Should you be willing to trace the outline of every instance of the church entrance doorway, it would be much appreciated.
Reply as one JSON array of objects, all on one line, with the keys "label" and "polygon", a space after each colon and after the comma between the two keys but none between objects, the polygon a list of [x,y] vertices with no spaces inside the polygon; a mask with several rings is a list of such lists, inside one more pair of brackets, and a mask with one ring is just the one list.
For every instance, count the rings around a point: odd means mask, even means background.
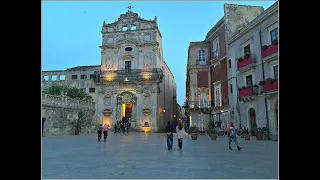
[{"label": "church entrance doorway", "polygon": [[132,104],[122,104],[121,113],[122,111],[122,117],[131,118],[132,112]]}]

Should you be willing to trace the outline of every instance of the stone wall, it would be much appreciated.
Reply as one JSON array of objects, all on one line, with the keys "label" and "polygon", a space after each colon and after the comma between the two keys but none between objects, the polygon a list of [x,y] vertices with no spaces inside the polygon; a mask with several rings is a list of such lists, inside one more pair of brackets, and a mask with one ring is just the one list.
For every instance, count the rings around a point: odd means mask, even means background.
[{"label": "stone wall", "polygon": [[78,115],[79,111],[84,111],[84,124],[81,133],[90,133],[94,132],[95,120],[94,121],[95,106],[95,102],[88,102],[70,98],[62,95],[58,96],[46,94],[42,94],[42,114],[43,128],[43,132],[45,136],[54,136],[63,135],[74,134],[74,127],[72,126],[72,122],[78,119]]}]

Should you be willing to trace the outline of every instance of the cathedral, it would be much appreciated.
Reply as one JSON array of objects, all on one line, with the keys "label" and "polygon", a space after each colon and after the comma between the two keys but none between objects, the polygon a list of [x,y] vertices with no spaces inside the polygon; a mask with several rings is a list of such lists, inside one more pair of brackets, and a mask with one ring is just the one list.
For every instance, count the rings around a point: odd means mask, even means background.
[{"label": "cathedral", "polygon": [[[85,66],[79,66],[60,71],[43,71],[43,86],[47,86],[54,83],[76,87],[82,89],[93,97],[95,104],[95,124],[106,123],[112,127],[118,121],[125,117],[131,118],[132,123],[132,127],[138,131],[143,131],[160,132],[164,131],[165,125],[176,117],[176,86],[173,75],[163,58],[162,41],[162,37],[157,24],[157,17],[155,16],[153,20],[147,20],[140,17],[130,9],[124,14],[121,14],[119,18],[115,22],[109,23],[103,22],[101,33],[102,33],[101,58],[101,65]],[[53,79],[53,75],[58,77]],[[61,79],[62,75],[66,79]]]}]

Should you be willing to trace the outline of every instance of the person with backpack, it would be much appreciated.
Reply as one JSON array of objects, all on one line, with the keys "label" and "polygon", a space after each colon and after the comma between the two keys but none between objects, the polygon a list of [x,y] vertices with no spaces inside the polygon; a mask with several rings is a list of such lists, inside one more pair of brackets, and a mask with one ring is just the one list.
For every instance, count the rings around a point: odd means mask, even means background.
[{"label": "person with backpack", "polygon": [[184,129],[183,124],[181,120],[178,122],[177,128],[176,126],[176,130],[178,141],[178,146],[180,151],[182,149],[182,145],[183,137],[187,136],[186,135],[185,128]]},{"label": "person with backpack", "polygon": [[102,140],[101,139],[102,133],[102,124],[99,125],[101,126],[99,126],[97,131],[98,135],[98,141]]},{"label": "person with backpack", "polygon": [[167,134],[167,144],[168,150],[172,150],[173,142],[173,134],[174,128],[170,123],[170,122],[169,120],[167,127],[166,125],[165,131]]},{"label": "person with backpack", "polygon": [[105,143],[108,135],[108,130],[109,128],[107,124],[105,123],[104,127],[103,127],[104,141]]}]

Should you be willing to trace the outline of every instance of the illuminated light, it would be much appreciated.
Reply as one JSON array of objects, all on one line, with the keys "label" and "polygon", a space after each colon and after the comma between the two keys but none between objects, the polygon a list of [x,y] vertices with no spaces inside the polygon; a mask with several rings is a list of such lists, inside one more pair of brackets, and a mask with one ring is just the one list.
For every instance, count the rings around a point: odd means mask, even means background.
[{"label": "illuminated light", "polygon": [[176,117],[176,115],[173,116]]},{"label": "illuminated light", "polygon": [[108,81],[113,81],[115,79],[116,75],[115,73],[109,73],[105,75],[105,79]]},{"label": "illuminated light", "polygon": [[225,112],[222,110],[221,108],[221,112]]},{"label": "illuminated light", "polygon": [[124,81],[128,81],[128,79],[126,77]]},{"label": "illuminated light", "polygon": [[151,131],[151,127],[142,127],[142,131],[146,133],[150,132]]},{"label": "illuminated light", "polygon": [[149,72],[141,72],[140,75],[145,79],[150,79],[151,77],[151,73]]},{"label": "illuminated light", "polygon": [[122,104],[122,113],[121,114],[123,118],[125,116],[125,112],[126,106],[125,104]]},{"label": "illuminated light", "polygon": [[162,111],[165,112],[165,109]]}]

